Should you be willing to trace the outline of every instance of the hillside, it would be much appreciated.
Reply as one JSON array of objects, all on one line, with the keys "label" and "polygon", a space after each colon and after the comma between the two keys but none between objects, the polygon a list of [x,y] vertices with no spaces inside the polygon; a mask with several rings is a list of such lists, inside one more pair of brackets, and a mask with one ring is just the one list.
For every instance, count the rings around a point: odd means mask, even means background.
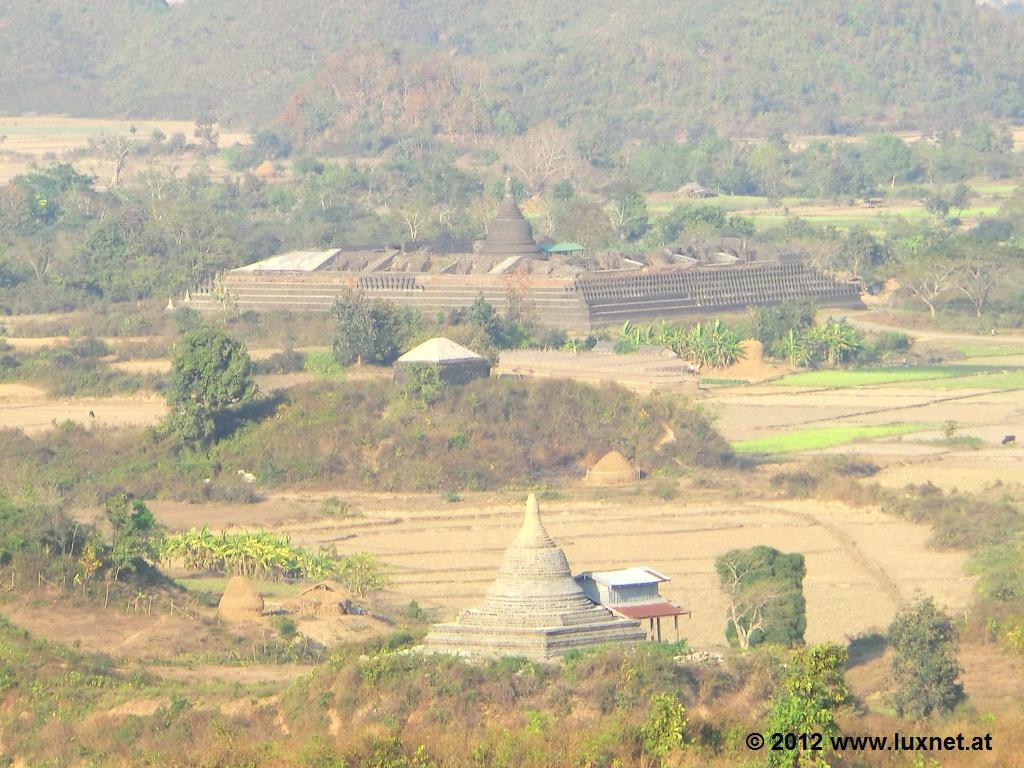
[{"label": "hillside", "polygon": [[708,124],[735,135],[765,135],[773,130],[837,133],[876,127],[938,129],[968,114],[1024,120],[1024,82],[1018,68],[1024,57],[1024,18],[965,0],[791,3],[695,0],[669,4],[635,0],[572,0],[556,5],[529,0],[514,5],[470,0],[383,0],[358,7],[318,0],[282,4],[267,0],[214,0],[170,6],[159,0],[113,0],[100,6],[63,0],[10,0],[0,11],[0,111],[134,117],[215,115],[223,120],[262,126],[283,121],[296,137],[330,145],[351,132],[390,135],[431,133],[448,138],[509,135],[548,120],[570,129],[597,155],[621,139],[672,138]]}]

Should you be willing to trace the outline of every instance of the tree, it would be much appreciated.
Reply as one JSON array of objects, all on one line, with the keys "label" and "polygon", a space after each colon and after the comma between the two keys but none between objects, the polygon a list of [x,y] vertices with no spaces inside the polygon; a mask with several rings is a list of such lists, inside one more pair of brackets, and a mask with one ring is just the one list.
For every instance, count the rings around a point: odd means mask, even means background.
[{"label": "tree", "polygon": [[931,597],[898,611],[888,631],[888,638],[895,651],[892,668],[896,688],[892,696],[893,705],[900,716],[920,719],[935,713],[948,712],[965,698],[963,687],[958,678],[962,669],[955,657],[959,633],[951,618],[936,607]]},{"label": "tree", "polygon": [[[778,750],[770,749],[767,753],[767,765],[771,768],[828,768],[827,756],[832,738],[841,734],[835,719],[835,709],[848,699],[849,693],[842,673],[847,659],[847,650],[835,644],[827,643],[793,651],[780,689],[772,699],[771,710],[766,726],[766,740],[770,747],[772,734],[792,734],[797,736],[791,749]],[[816,744],[798,739],[800,735],[821,734],[821,751],[812,748]]]},{"label": "tree", "polygon": [[806,622],[802,582],[805,571],[804,558],[800,553],[787,554],[766,546],[758,546],[745,550],[732,550],[717,558],[715,564],[721,586],[728,598],[726,637],[743,650],[763,642],[791,645],[802,643]]},{"label": "tree", "polygon": [[634,241],[640,239],[650,228],[648,211],[645,197],[641,194],[634,191],[617,196],[612,202],[612,223],[617,235],[621,241]]},{"label": "tree", "polygon": [[107,500],[105,507],[105,515],[112,528],[109,558],[115,581],[124,572],[135,572],[140,562],[155,563],[159,558],[163,530],[152,513],[142,501],[122,493]]},{"label": "tree", "polygon": [[570,141],[563,131],[553,127],[543,125],[532,128],[525,134],[515,139],[510,143],[507,154],[508,163],[519,177],[523,179],[530,194],[541,194],[550,184],[571,177],[575,161]]},{"label": "tree", "polygon": [[217,418],[227,407],[253,399],[257,390],[251,378],[251,360],[243,344],[212,327],[204,326],[186,333],[173,349],[171,381],[166,395],[171,411],[168,418],[169,430],[187,443],[198,444],[207,442],[214,434]]},{"label": "tree", "polygon": [[883,133],[870,137],[863,147],[864,167],[875,183],[888,185],[895,188],[898,180],[910,180],[916,173],[916,165],[911,151],[904,141],[897,136]]},{"label": "tree", "polygon": [[863,277],[865,271],[870,274],[874,268],[879,266],[889,259],[890,255],[887,247],[882,243],[866,228],[862,226],[853,226],[843,240],[839,253],[840,262],[850,273],[854,277]]},{"label": "tree", "polygon": [[927,306],[932,318],[936,316],[938,299],[956,286],[957,265],[944,256],[936,253],[924,252],[906,262],[902,271],[901,280],[903,287],[919,300]]},{"label": "tree", "polygon": [[339,296],[332,307],[331,314],[337,322],[332,347],[335,358],[343,365],[351,365],[358,362],[380,365],[389,365],[396,360],[419,322],[418,314],[406,308],[401,309],[387,303],[368,299],[359,291],[349,290]]},{"label": "tree", "polygon": [[954,275],[955,288],[971,300],[975,309],[976,317],[980,318],[992,292],[1013,270],[1011,262],[990,251],[986,253],[975,253],[969,254],[957,263]]}]

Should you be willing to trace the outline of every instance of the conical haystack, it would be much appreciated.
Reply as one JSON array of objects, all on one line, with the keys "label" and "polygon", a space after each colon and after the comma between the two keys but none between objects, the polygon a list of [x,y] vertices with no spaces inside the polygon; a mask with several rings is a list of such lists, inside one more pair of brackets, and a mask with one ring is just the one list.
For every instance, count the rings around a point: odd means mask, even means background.
[{"label": "conical haystack", "polygon": [[218,615],[222,618],[232,621],[243,621],[261,618],[264,608],[264,599],[246,577],[236,575],[228,581],[218,607]]},{"label": "conical haystack", "polygon": [[570,650],[601,643],[636,642],[644,639],[645,635],[638,622],[616,618],[609,610],[592,602],[572,577],[565,555],[550,537],[542,523],[536,498],[531,494],[527,502],[525,515],[520,531],[505,554],[497,578],[489,590],[481,607],[463,611],[455,623],[435,625],[425,640],[426,649],[470,656],[492,656],[515,655],[541,660],[563,655]]},{"label": "conical haystack", "polygon": [[600,459],[588,472],[586,476],[587,482],[596,485],[619,485],[634,484],[640,480],[640,473],[622,453],[613,450]]},{"label": "conical haystack", "polygon": [[252,172],[255,177],[262,179],[268,179],[276,177],[277,172],[272,160],[266,159],[255,168]]}]

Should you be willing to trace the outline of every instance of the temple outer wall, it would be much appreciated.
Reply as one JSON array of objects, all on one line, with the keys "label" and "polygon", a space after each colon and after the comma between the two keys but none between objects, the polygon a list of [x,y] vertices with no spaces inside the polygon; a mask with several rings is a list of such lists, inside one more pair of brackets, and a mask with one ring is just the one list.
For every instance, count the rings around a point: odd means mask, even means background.
[{"label": "temple outer wall", "polygon": [[777,304],[788,299],[809,298],[826,307],[862,307],[856,285],[841,282],[800,262],[765,262],[722,267],[696,267],[688,269],[614,273],[593,273],[573,278],[538,277],[530,275],[444,275],[388,272],[368,273],[313,272],[309,273],[228,273],[218,279],[215,292],[199,293],[192,298],[192,306],[202,311],[214,311],[220,306],[213,295],[226,293],[237,310],[282,310],[321,312],[329,310],[336,297],[346,289],[360,289],[365,295],[413,308],[427,315],[447,313],[468,306],[481,296],[504,315],[513,303],[523,316],[541,325],[581,332],[625,322],[699,316],[743,309],[748,306]]}]

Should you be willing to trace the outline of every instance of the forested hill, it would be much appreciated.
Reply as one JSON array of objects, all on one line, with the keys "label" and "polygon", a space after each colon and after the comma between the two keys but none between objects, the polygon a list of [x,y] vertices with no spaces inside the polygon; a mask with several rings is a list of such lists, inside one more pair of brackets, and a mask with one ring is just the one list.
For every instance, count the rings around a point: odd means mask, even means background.
[{"label": "forested hill", "polygon": [[615,137],[669,138],[705,123],[732,135],[764,135],[775,129],[832,134],[878,127],[939,129],[969,115],[1024,120],[1024,18],[965,0],[617,0],[372,0],[205,0],[170,6],[159,0],[5,0],[0,6],[0,112],[65,112],[73,115],[192,118],[202,113],[251,125],[285,124],[297,138],[330,144],[341,133],[508,135],[544,121],[554,121],[593,144]]}]

